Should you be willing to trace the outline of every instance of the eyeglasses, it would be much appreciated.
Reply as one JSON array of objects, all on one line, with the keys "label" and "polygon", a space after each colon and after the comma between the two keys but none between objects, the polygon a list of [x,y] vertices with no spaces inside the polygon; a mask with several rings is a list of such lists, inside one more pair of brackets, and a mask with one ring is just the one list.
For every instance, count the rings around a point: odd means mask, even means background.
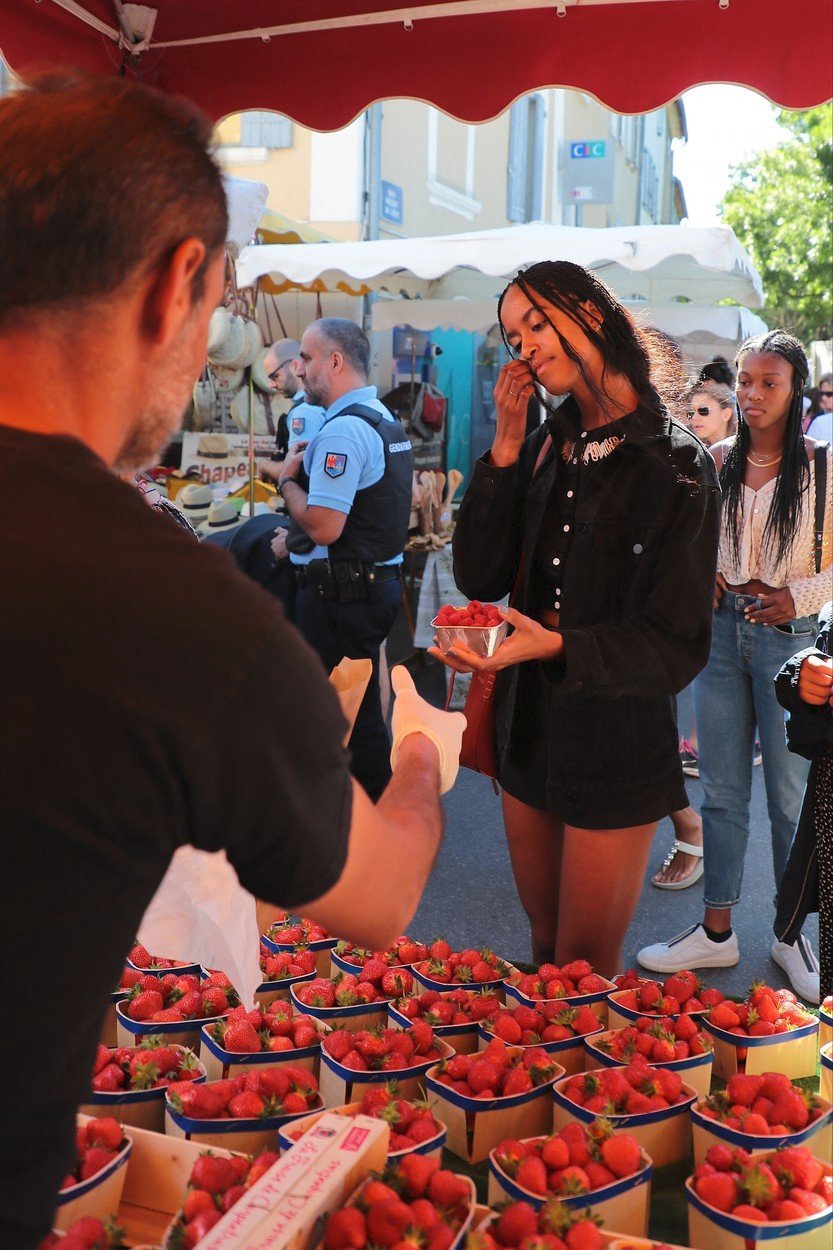
[{"label": "eyeglasses", "polygon": [[833,391],[829,391],[819,390],[818,394],[820,398],[833,398]]},{"label": "eyeglasses", "polygon": [[696,409],[690,410],[686,410],[685,413],[686,418],[690,420],[696,415],[700,415],[702,417],[710,416],[710,409],[707,407],[699,407]]},{"label": "eyeglasses", "polygon": [[287,359],[278,364],[274,370],[267,375],[270,381],[277,381],[278,376],[284,368],[292,362],[292,358]]}]

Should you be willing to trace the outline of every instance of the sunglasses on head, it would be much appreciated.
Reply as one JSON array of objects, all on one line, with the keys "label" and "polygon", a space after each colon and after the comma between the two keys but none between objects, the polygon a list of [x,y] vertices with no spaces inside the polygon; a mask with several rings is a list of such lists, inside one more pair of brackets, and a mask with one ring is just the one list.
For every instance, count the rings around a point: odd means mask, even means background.
[{"label": "sunglasses on head", "polygon": [[685,414],[686,418],[690,420],[696,415],[700,415],[702,417],[710,416],[710,408],[701,406],[695,409],[686,410]]}]

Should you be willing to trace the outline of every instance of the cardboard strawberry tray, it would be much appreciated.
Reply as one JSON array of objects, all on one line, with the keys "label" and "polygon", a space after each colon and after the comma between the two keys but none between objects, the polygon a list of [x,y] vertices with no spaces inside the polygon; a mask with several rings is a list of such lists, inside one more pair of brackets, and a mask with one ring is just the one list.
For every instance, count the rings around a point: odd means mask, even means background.
[{"label": "cardboard strawberry tray", "polygon": [[[713,1053],[709,1042],[709,1049],[701,1054],[678,1059],[657,1061],[650,1059],[650,1066],[678,1072],[689,1086],[696,1091],[699,1096],[704,1097],[710,1093],[713,1064]],[[587,1036],[583,1039],[587,1068],[627,1066],[627,1060],[615,1058],[604,1048],[610,1045],[614,1036],[623,1030],[614,1029]]]},{"label": "cardboard strawberry tray", "polygon": [[[446,1141],[446,1126],[437,1121],[438,1130],[435,1136],[409,1148],[396,1150],[389,1147],[387,1157],[389,1163],[394,1163],[408,1154],[413,1153],[440,1160]],[[313,1115],[304,1119],[289,1123],[278,1131],[278,1143],[281,1151],[289,1150],[300,1140],[302,1136],[319,1122],[321,1115]],[[329,1108],[324,1114],[332,1113],[351,1118],[362,1113],[362,1102],[357,1101],[340,1107]]]},{"label": "cardboard strawberry tray", "polygon": [[[286,1049],[270,1049],[266,1036],[268,1026],[257,1030],[252,1027],[248,1032],[251,1038],[250,1045],[259,1044],[259,1049],[242,1050],[238,1048],[246,1043],[247,1037],[233,1038],[235,1045],[232,1049],[225,1044],[225,1038],[217,1040],[217,1034],[222,1032],[223,1020],[202,1027],[200,1038],[200,1058],[209,1080],[232,1078],[239,1073],[254,1069],[277,1068],[288,1065],[304,1067],[318,1076],[321,1040],[331,1032],[330,1027],[310,1017],[297,1014],[292,1010],[293,1025],[305,1024],[314,1035],[314,1039],[303,1045],[294,1045]],[[274,1013],[267,1008],[261,1014],[261,1019],[267,1022]]]},{"label": "cardboard strawberry tray", "polygon": [[[86,1102],[79,1107],[80,1113],[94,1117],[108,1116],[123,1124],[158,1132],[164,1132],[165,1092],[169,1083],[155,1058],[157,1054],[167,1056],[173,1051],[192,1075],[186,1078],[197,1084],[205,1082],[206,1071],[193,1052],[184,1046],[160,1046],[150,1050],[141,1046],[132,1048],[125,1054],[125,1048],[109,1048],[110,1061],[124,1058],[124,1062],[108,1064],[122,1073],[123,1087],[116,1089],[92,1089]],[[135,1089],[131,1084],[131,1073],[138,1060],[140,1064],[133,1078],[137,1083]],[[181,1072],[172,1071],[169,1079],[183,1079]],[[154,1082],[159,1082],[142,1087],[143,1082]]]},{"label": "cardboard strawberry tray", "polygon": [[[79,1177],[74,1184],[65,1185],[58,1194],[53,1224],[56,1229],[65,1230],[81,1216],[93,1216],[103,1220],[118,1210],[125,1181],[127,1165],[132,1151],[132,1136],[128,1133],[118,1134],[119,1125],[114,1136],[121,1138],[117,1144],[115,1138],[107,1150],[93,1141],[79,1158],[77,1166]],[[77,1118],[79,1146],[87,1129],[99,1123],[98,1119],[80,1115]],[[86,1177],[83,1172],[96,1166],[97,1170]],[[112,1157],[103,1163],[105,1154]]]}]

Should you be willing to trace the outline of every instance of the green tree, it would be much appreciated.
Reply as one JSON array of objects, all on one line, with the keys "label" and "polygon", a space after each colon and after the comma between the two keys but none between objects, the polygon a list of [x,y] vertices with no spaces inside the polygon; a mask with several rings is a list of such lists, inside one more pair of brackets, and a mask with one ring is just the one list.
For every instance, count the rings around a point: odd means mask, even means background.
[{"label": "green tree", "polygon": [[831,293],[833,286],[833,235],[830,230],[833,205],[833,106],[828,105],[798,113],[780,110],[777,117],[786,134],[776,148],[760,153],[732,168],[732,185],[721,206],[722,219],[732,227],[762,275],[766,302],[762,314],[770,326],[789,329],[804,341],[830,337],[833,332]]}]

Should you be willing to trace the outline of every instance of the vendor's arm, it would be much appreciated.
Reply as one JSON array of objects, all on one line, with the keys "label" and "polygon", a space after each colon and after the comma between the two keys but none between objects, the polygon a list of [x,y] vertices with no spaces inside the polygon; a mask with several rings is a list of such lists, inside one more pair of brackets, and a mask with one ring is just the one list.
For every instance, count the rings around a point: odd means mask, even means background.
[{"label": "vendor's arm", "polygon": [[303,529],[316,545],[325,546],[335,543],[342,534],[349,510],[345,511],[336,508],[309,503],[309,493],[296,481],[303,460],[306,444],[299,444],[283,462],[278,482],[286,509],[292,519]]},{"label": "vendor's arm", "polygon": [[667,521],[660,528],[650,590],[643,607],[616,624],[599,624],[560,630],[564,646],[561,660],[543,667],[554,686],[593,697],[650,696],[674,694],[683,689],[706,664],[710,649],[719,524],[719,494],[713,464],[705,452],[692,450],[675,458],[673,466],[678,478]]}]

